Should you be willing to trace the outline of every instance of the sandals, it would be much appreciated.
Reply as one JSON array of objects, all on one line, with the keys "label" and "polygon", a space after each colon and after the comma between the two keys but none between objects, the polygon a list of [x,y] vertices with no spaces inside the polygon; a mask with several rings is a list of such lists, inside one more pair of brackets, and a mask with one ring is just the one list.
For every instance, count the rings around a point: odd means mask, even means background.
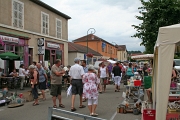
[{"label": "sandals", "polygon": [[78,107],[80,108],[85,108],[86,106],[85,105],[81,105],[81,106]]},{"label": "sandals", "polygon": [[66,107],[62,104],[59,104],[59,107],[64,108]]},{"label": "sandals", "polygon": [[85,97],[82,101],[82,102],[86,102],[86,101]]},{"label": "sandals", "polygon": [[73,112],[76,111],[76,108],[71,108],[72,113]]},{"label": "sandals", "polygon": [[57,108],[57,105],[54,105],[53,108]]},{"label": "sandals", "polygon": [[99,115],[96,113],[91,113],[91,116],[96,117]]},{"label": "sandals", "polygon": [[33,103],[33,106],[39,105],[39,103]]}]

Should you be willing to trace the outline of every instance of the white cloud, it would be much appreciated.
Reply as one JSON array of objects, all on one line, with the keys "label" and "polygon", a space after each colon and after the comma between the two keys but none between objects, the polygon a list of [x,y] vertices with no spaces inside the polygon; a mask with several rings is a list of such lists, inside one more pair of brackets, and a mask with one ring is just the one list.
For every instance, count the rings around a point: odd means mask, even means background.
[{"label": "white cloud", "polygon": [[136,25],[140,23],[135,17],[135,16],[139,14],[138,9],[141,5],[140,1],[138,0],[41,0],[44,2],[73,18],[69,20],[69,41],[73,40],[75,39],[86,35],[89,28],[95,28],[96,30],[95,36],[96,35],[110,42],[115,42],[120,45],[123,44],[127,46],[128,50],[144,50],[144,47],[140,47],[139,43],[142,41],[136,38],[131,38],[132,35],[136,33],[136,31],[130,26],[134,24]]}]

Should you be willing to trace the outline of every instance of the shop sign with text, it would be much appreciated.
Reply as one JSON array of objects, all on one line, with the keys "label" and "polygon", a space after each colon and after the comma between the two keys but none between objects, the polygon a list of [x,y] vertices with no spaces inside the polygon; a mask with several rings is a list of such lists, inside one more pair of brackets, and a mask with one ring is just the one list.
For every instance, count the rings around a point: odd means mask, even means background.
[{"label": "shop sign with text", "polygon": [[0,39],[3,41],[17,43],[19,43],[19,38],[17,38],[6,36],[0,35]]},{"label": "shop sign with text", "polygon": [[47,43],[47,47],[54,48],[60,48],[60,45],[58,44],[51,43]]}]

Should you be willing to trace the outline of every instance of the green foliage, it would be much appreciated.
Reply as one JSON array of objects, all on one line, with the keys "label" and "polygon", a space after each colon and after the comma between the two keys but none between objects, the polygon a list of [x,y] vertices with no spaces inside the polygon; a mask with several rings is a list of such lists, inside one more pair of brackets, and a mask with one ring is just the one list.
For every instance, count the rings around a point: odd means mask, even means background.
[{"label": "green foliage", "polygon": [[176,55],[174,55],[174,59],[180,59],[180,56]]},{"label": "green foliage", "polygon": [[140,51],[128,51],[128,54],[132,54],[139,53],[143,53]]},{"label": "green foliage", "polygon": [[142,4],[142,7],[138,7],[140,15],[141,14],[140,16],[136,16],[137,19],[142,21],[142,23],[138,25],[132,25],[136,30],[138,32],[131,37],[136,37],[142,40],[141,45],[145,46],[145,53],[153,53],[154,51],[154,46],[157,39],[159,27],[167,26],[169,25],[178,24],[180,21],[180,0],[140,0]]}]

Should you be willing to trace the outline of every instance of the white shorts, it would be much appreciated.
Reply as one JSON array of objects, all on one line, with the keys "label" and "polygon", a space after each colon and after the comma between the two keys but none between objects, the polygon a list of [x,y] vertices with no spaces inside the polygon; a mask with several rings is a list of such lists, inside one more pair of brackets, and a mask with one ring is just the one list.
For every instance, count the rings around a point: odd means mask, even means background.
[{"label": "white shorts", "polygon": [[121,86],[120,85],[121,77],[120,76],[116,76],[114,77],[115,85]]},{"label": "white shorts", "polygon": [[98,99],[88,99],[88,105],[97,105],[98,103]]}]

